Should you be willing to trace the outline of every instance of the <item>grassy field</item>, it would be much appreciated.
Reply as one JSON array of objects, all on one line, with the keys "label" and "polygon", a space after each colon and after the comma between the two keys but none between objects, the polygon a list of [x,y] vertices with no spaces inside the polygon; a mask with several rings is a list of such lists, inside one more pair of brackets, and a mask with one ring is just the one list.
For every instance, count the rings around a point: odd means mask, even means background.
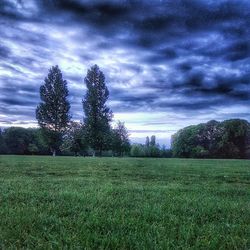
[{"label": "grassy field", "polygon": [[101,249],[250,249],[250,161],[238,160],[209,160],[163,159],[107,158],[40,157],[16,156],[0,156],[0,249],[11,248],[23,248],[56,249],[60,248]]}]

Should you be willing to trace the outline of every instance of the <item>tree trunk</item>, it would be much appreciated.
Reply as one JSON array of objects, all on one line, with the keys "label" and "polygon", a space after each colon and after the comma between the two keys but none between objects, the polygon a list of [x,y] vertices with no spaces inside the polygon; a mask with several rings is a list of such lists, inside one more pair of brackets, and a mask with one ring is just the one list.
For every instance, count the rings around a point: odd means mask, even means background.
[{"label": "tree trunk", "polygon": [[57,156],[56,155],[56,151],[57,150],[53,149],[53,157]]},{"label": "tree trunk", "polygon": [[94,149],[92,156],[93,157],[95,157],[95,153],[96,153]]}]

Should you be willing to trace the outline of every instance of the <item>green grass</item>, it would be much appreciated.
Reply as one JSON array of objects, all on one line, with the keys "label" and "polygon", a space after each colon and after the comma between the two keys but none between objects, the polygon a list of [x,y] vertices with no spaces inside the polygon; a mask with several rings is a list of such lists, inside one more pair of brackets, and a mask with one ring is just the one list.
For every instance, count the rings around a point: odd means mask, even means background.
[{"label": "green grass", "polygon": [[96,249],[250,249],[250,161],[238,160],[145,159],[125,158],[88,158],[56,157],[0,156],[0,249],[13,248],[59,249],[63,248]]}]

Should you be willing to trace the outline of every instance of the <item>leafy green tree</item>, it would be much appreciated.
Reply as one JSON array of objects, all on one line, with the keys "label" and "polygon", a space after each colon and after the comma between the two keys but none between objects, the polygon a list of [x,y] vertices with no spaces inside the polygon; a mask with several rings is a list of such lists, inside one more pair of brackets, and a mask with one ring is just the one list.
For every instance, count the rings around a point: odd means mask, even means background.
[{"label": "leafy green tree", "polygon": [[156,136],[154,135],[152,135],[150,141],[148,135],[146,138],[145,144],[143,148],[145,156],[148,157],[159,157],[161,156],[161,152],[160,147],[157,143],[156,145]]},{"label": "leafy green tree", "polygon": [[87,149],[88,147],[85,136],[85,129],[84,124],[78,122],[72,121],[64,137],[64,141],[61,148],[62,148],[62,151],[68,151],[73,152],[75,156],[77,156],[81,154],[86,155]]},{"label": "leafy green tree", "polygon": [[12,154],[27,154],[29,153],[28,146],[32,141],[32,136],[27,129],[19,127],[11,127],[4,130],[3,137],[5,142],[7,146],[7,153]]},{"label": "leafy green tree", "polygon": [[245,158],[250,159],[250,124],[248,124],[248,125],[245,141],[245,146],[246,144],[245,153]]},{"label": "leafy green tree", "polygon": [[148,157],[150,157],[150,141],[148,136],[147,135],[144,147],[145,156]]},{"label": "leafy green tree", "polygon": [[191,149],[190,156],[192,158],[204,158],[209,157],[209,153],[208,150],[207,150],[203,147],[199,145],[197,146],[196,146]]},{"label": "leafy green tree", "polygon": [[145,153],[144,146],[140,144],[134,144],[131,146],[130,155],[133,157],[145,157]]},{"label": "leafy green tree", "polygon": [[166,158],[171,158],[172,156],[172,150],[171,149],[167,149],[166,146],[167,145],[162,145],[161,150],[161,157]]},{"label": "leafy green tree", "polygon": [[221,125],[223,128],[223,132],[221,137],[220,146],[220,155],[226,158],[245,158],[246,150],[247,146],[246,144],[247,142],[246,137],[248,132],[249,124],[247,121],[239,119],[233,119],[222,122]]},{"label": "leafy green tree", "polygon": [[8,150],[7,149],[6,142],[5,144],[4,135],[3,137],[4,133],[3,131],[0,127],[0,154],[4,154],[7,153]]},{"label": "leafy green tree", "polygon": [[105,77],[103,73],[96,64],[89,69],[85,78],[85,82],[87,89],[83,102],[83,109],[85,114],[84,121],[86,132],[86,137],[90,145],[94,151],[94,156],[97,150],[101,156],[103,150],[110,148],[111,128],[110,123],[112,119],[112,111],[108,107],[106,103],[109,96],[109,92],[107,87],[105,83]]},{"label": "leafy green tree", "polygon": [[247,121],[238,119],[233,119],[222,122],[210,121],[207,123],[200,124],[187,127],[177,132],[172,138],[172,148],[174,157],[178,157],[209,158],[246,158],[248,154],[248,150],[249,142],[248,138],[250,125]]},{"label": "leafy green tree", "polygon": [[129,134],[123,122],[118,121],[115,128],[113,129],[112,134],[112,151],[118,155],[119,156],[124,156],[122,155],[130,150]]},{"label": "leafy green tree", "polygon": [[4,146],[4,153],[13,154],[47,154],[49,153],[48,146],[44,141],[42,135],[41,137],[41,133],[40,129],[32,128],[27,128],[27,129],[19,127],[12,127],[5,129],[2,134]]},{"label": "leafy green tree", "polygon": [[70,120],[69,109],[70,111],[70,104],[68,100],[68,95],[67,82],[63,78],[61,71],[58,66],[53,66],[49,71],[48,75],[45,79],[44,84],[40,88],[40,94],[41,102],[38,106],[36,110],[36,117],[48,144],[49,145],[54,157],[56,154],[56,152],[59,148],[62,142],[62,138]]},{"label": "leafy green tree", "polygon": [[150,153],[150,155],[148,156],[153,157],[160,157],[161,154],[160,147],[157,143],[156,145],[152,146],[149,147]]},{"label": "leafy green tree", "polygon": [[150,142],[150,146],[155,146],[156,144],[156,137],[157,136],[153,135],[152,134]]},{"label": "leafy green tree", "polygon": [[187,157],[185,158],[191,157],[191,153],[192,149],[196,144],[196,139],[197,141],[196,134],[196,126],[189,126],[185,128],[180,130],[175,134],[172,137],[172,141],[171,145],[173,152],[173,156],[176,157]]},{"label": "leafy green tree", "polygon": [[47,145],[46,138],[44,138],[42,129],[40,128],[36,129],[32,129],[34,130],[34,139],[33,143],[37,146],[38,150],[37,154],[46,155],[50,154],[50,147],[48,144]]},{"label": "leafy green tree", "polygon": [[38,153],[39,151],[39,150],[36,144],[32,143],[31,142],[28,146],[28,150],[32,155]]}]

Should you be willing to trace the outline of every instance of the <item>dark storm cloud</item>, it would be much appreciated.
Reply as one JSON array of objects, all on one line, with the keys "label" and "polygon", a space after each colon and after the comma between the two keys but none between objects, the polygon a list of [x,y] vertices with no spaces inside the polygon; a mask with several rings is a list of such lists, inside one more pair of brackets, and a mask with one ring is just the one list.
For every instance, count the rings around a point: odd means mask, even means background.
[{"label": "dark storm cloud", "polygon": [[14,99],[10,97],[11,98],[0,98],[1,103],[9,105],[18,105],[22,106],[27,105],[35,105],[36,103],[36,101],[29,100],[28,97],[29,96],[26,96],[21,98],[19,97]]},{"label": "dark storm cloud", "polygon": [[9,48],[4,46],[0,45],[0,58],[5,58],[9,56],[10,52]]},{"label": "dark storm cloud", "polygon": [[[105,74],[110,92],[110,104],[114,112],[132,112],[143,111],[191,113],[196,111],[197,115],[207,111],[218,117],[214,110],[240,105],[249,109],[250,91],[250,2],[246,0],[180,0],[170,1],[102,0],[26,0],[2,0],[0,7],[0,103],[1,107],[0,114],[7,116],[16,112],[12,107],[19,108],[21,113],[30,115],[30,120],[34,119],[34,111],[39,99],[39,87],[51,66],[57,64],[62,68],[64,76],[67,80],[74,114],[80,120],[82,111],[81,100],[84,94],[84,77],[86,73],[86,68],[97,62]],[[222,119],[227,116],[224,111]]]},{"label": "dark storm cloud", "polygon": [[249,90],[250,86],[250,82],[249,73],[245,73],[241,72],[241,75],[237,76],[238,75],[231,74],[220,76],[222,75],[217,75],[213,76],[212,80],[207,80],[204,72],[197,72],[186,75],[186,79],[180,83],[178,83],[172,87],[178,91],[181,91],[183,94],[191,97],[193,96],[210,97],[208,96],[216,97],[220,96],[220,97],[229,101],[235,100],[242,101],[246,101],[250,100],[250,92]]},{"label": "dark storm cloud", "polygon": [[19,15],[16,10],[16,7],[14,3],[10,1],[6,0],[2,0],[0,8],[0,12],[1,16],[11,18],[17,18]]}]

